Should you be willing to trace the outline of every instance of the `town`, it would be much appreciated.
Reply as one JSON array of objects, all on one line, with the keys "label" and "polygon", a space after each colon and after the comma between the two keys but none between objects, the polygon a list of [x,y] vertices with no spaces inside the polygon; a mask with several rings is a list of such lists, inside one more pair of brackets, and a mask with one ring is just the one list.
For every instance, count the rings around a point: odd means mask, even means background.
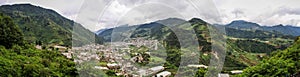
[{"label": "town", "polygon": [[[92,68],[103,71],[107,71],[111,70],[115,71],[115,76],[136,77],[150,76],[157,77],[168,77],[172,75],[173,74],[169,71],[165,71],[166,67],[163,66],[164,60],[160,63],[158,62],[149,66],[145,66],[143,67],[136,64],[138,63],[142,63],[146,60],[141,53],[137,53],[132,50],[131,46],[136,47],[146,47],[150,49],[151,50],[156,50],[163,45],[156,40],[145,40],[142,38],[135,38],[133,39],[128,41],[122,42],[113,42],[107,43],[103,45],[97,44],[93,44],[87,45],[80,47],[73,47],[72,50],[68,50],[65,48],[60,46],[56,46],[53,48],[57,48],[64,55],[68,58],[72,59],[73,57],[75,64],[76,62],[78,66],[82,63],[89,62],[93,62],[95,66],[92,66]],[[187,67],[194,68],[208,68],[208,66],[207,65],[195,64],[189,64],[191,65],[187,65]],[[233,74],[238,74],[243,72],[239,70],[238,70],[234,70],[230,72]],[[220,73],[217,77],[229,77],[229,74],[224,74]],[[151,56],[152,58],[151,52],[148,51],[144,53]],[[132,54],[136,55],[132,57],[129,56]]]}]

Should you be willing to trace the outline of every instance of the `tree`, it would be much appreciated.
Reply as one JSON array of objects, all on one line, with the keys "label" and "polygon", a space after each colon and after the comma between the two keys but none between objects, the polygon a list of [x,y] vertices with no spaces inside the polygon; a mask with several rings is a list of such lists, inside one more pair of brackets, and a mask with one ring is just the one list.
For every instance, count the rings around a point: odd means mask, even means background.
[{"label": "tree", "polygon": [[0,45],[6,46],[4,47],[9,48],[10,48],[14,45],[18,45],[23,44],[24,41],[23,34],[20,29],[19,29],[17,25],[15,25],[10,17],[6,16],[1,13],[0,14],[0,42],[1,40]]},{"label": "tree", "polygon": [[240,75],[237,76],[248,77],[255,77],[259,76],[273,77],[277,76],[282,77],[290,76],[294,76],[300,73],[300,57],[299,59],[300,53],[300,41],[299,39],[300,37],[296,38],[298,39],[292,46],[287,49],[283,50],[284,51],[279,51],[277,52],[268,59],[263,60],[261,63],[255,66],[245,69],[243,73]]}]

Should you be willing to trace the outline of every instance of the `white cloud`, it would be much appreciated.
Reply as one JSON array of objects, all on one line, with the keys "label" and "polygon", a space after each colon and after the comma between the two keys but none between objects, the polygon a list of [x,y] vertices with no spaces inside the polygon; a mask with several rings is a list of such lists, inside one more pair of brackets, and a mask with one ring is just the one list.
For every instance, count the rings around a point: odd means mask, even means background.
[{"label": "white cloud", "polygon": [[77,0],[73,1],[65,0],[26,0],[6,0],[8,1],[1,0],[0,4],[28,3],[29,3],[54,10],[66,17],[82,24],[87,28],[93,31],[105,28],[109,28],[125,24],[139,24],[158,20],[170,17],[178,17],[183,19],[188,20],[194,17],[200,18],[210,23],[218,23],[225,24],[229,23],[234,20],[245,20],[258,23],[262,25],[270,25],[283,24],[296,25],[300,26],[300,9],[299,0],[292,0],[288,1],[284,0],[262,0],[258,1],[254,0],[203,0],[141,0]]},{"label": "white cloud", "polygon": [[[240,19],[258,23],[262,25],[268,25],[270,26],[279,24],[292,25],[297,25],[299,22],[298,20],[300,20],[300,4],[299,6],[300,1],[298,0],[288,0],[290,1],[282,0],[236,0],[215,0],[217,8],[218,8],[220,12],[223,17],[221,18],[223,19],[221,23],[225,24],[229,23],[234,20],[240,20]],[[243,16],[237,16],[233,14],[229,14],[233,12],[233,11],[240,12],[241,12],[245,15]],[[237,11],[234,9],[243,9]],[[298,25],[299,27],[300,25],[298,24]]]}]

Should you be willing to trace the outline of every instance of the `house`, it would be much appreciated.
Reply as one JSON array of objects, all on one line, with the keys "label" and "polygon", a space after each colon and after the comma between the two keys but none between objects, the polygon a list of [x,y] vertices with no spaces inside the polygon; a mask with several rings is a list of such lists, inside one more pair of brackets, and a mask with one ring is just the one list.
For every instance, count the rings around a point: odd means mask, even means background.
[{"label": "house", "polygon": [[42,49],[42,46],[38,45],[36,45],[35,48],[40,49]]},{"label": "house", "polygon": [[67,51],[67,47],[62,46],[58,46],[57,45],[53,46],[54,50],[57,50],[63,52],[63,51]]},{"label": "house", "polygon": [[156,74],[156,77],[167,77],[171,76],[171,72],[167,71],[163,71],[163,72]]},{"label": "house", "polygon": [[165,68],[162,66],[155,66],[157,67],[153,67],[147,70],[147,74],[145,75],[153,75],[159,72],[164,70]]},{"label": "house", "polygon": [[150,68],[150,71],[154,72],[158,72],[164,70],[164,67],[162,66],[158,66]]},{"label": "house", "polygon": [[230,77],[229,74],[224,74],[220,73],[219,72],[218,77]]},{"label": "house", "polygon": [[188,65],[188,67],[201,68],[207,68],[209,66],[201,65]]},{"label": "house", "polygon": [[229,72],[233,73],[231,74],[240,74],[244,71],[240,70],[234,70]]},{"label": "house", "polygon": [[108,63],[107,66],[109,69],[117,69],[121,67],[121,65],[116,63]]},{"label": "house", "polygon": [[94,68],[102,70],[110,70],[106,67],[96,66]]},{"label": "house", "polygon": [[72,58],[72,54],[70,53],[62,53],[63,55],[70,59]]}]

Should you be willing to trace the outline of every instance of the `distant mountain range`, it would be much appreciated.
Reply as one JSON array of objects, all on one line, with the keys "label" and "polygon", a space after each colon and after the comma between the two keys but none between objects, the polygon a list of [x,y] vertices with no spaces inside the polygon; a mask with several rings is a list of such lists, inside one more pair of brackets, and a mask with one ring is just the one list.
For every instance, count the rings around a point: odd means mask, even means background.
[{"label": "distant mountain range", "polygon": [[[92,40],[96,40],[94,39],[89,39],[94,37],[96,35],[95,34],[87,29],[86,29],[80,24],[66,18],[62,16],[56,12],[50,9],[47,9],[29,4],[16,4],[14,5],[4,5],[0,6],[0,13],[2,13],[6,15],[11,17],[15,23],[19,26],[24,34],[25,38],[25,40],[31,43],[32,43],[55,44],[69,46],[76,46],[85,44],[93,42]],[[72,42],[73,39],[73,44]]]},{"label": "distant mountain range", "polygon": [[[225,25],[216,25],[214,26],[218,27],[222,26],[225,27],[227,37],[228,36],[239,38],[243,38],[252,39],[257,38],[261,39],[270,38],[278,38],[276,37],[285,38],[295,38],[295,37],[300,35],[300,27],[290,26],[284,26],[280,25],[274,26],[261,26],[258,24],[252,22],[248,22],[243,20],[237,20]],[[169,19],[160,20],[149,23],[131,26],[125,25],[129,27],[126,27],[122,26],[114,28],[106,29],[102,29],[96,32],[96,34],[100,37],[104,37],[105,41],[110,41],[112,31],[117,32],[117,30],[114,31],[114,29],[123,30],[131,29],[132,28],[137,28],[128,32],[132,32],[128,34],[134,34],[129,36],[133,37],[137,37],[137,36],[141,37],[149,35],[158,35],[162,36],[160,30],[162,29],[161,28],[165,27],[166,24],[173,25],[189,22],[194,20],[186,21],[182,19],[176,18],[167,18]],[[202,21],[195,21],[197,22],[209,24],[200,19],[196,18],[193,19],[196,20],[200,20]],[[151,37],[153,36],[148,36]]]},{"label": "distant mountain range", "polygon": [[[85,28],[80,24],[66,18],[60,15],[56,12],[52,10],[36,6],[29,4],[17,4],[13,5],[6,5],[0,6],[0,12],[6,15],[11,17],[16,24],[17,24],[24,34],[25,40],[31,43],[38,43],[40,42],[44,44],[55,44],[69,46],[78,46],[93,43],[94,40],[97,43],[107,42],[122,41],[126,40],[129,38],[134,38],[141,37],[147,39],[156,39],[160,41],[166,48],[173,49],[180,48],[180,44],[177,36],[181,35],[185,35],[184,32],[191,30],[195,31],[196,38],[194,39],[198,42],[201,54],[210,54],[212,46],[211,48],[212,41],[210,31],[217,31],[221,27],[225,27],[226,33],[222,34],[226,37],[227,49],[226,61],[224,63],[224,69],[228,70],[234,68],[239,65],[238,69],[257,64],[258,56],[249,53],[269,53],[278,49],[284,49],[290,44],[290,40],[300,35],[300,27],[278,25],[276,26],[261,26],[255,23],[241,20],[235,21],[225,25],[212,25],[199,18],[193,18],[189,20],[185,20],[177,18],[172,18],[164,19],[148,23],[137,25],[123,25],[118,27],[99,30],[95,32],[92,32]],[[210,61],[209,58],[202,58],[206,56],[201,55],[201,59],[199,63],[206,65],[208,65]],[[180,38],[184,39],[179,41],[186,42],[191,40],[184,40],[187,39],[191,39],[191,37],[186,36]],[[173,31],[170,27],[174,27],[178,30],[177,32]],[[189,25],[189,27],[185,27],[185,25]],[[93,39],[95,35],[97,38]]]},{"label": "distant mountain range", "polygon": [[[56,12],[50,9],[47,9],[29,4],[16,4],[14,5],[6,5],[0,6],[0,12],[6,15],[11,17],[14,21],[22,30],[25,35],[25,40],[32,42],[41,42],[45,44],[53,44],[68,45],[68,46],[72,45],[72,38],[73,40],[73,45],[78,45],[92,42],[92,40],[96,40],[96,42],[100,42],[105,41],[107,42],[112,40],[111,33],[118,34],[123,34],[124,36],[113,37],[113,38],[134,37],[145,37],[154,39],[161,39],[167,35],[168,31],[165,25],[179,25],[185,23],[199,23],[203,25],[210,24],[198,18],[194,18],[188,21],[182,19],[176,18],[170,18],[156,21],[149,23],[137,25],[125,25],[114,28],[104,29],[99,30],[94,33],[86,29],[81,25],[60,15]],[[300,27],[278,25],[274,26],[261,26],[258,24],[241,20],[237,20],[225,25],[215,25],[218,26],[225,26],[226,31],[226,35],[233,37],[240,38],[270,38],[275,37],[288,38],[292,38],[300,35]],[[206,33],[207,36],[209,32],[204,29],[206,27],[200,27],[199,30],[194,30],[200,34]],[[74,26],[76,26],[76,32],[72,31]],[[92,39],[95,35],[100,38]],[[195,28],[200,26],[196,26],[191,25]]]},{"label": "distant mountain range", "polygon": [[235,21],[234,21],[226,25],[225,26],[229,28],[232,28],[240,30],[244,30],[253,31],[258,30],[272,32],[278,32],[285,35],[300,36],[300,27],[293,26],[289,25],[285,25],[285,26],[281,24],[273,26],[262,26],[256,23],[246,21],[242,20],[237,20]]}]

